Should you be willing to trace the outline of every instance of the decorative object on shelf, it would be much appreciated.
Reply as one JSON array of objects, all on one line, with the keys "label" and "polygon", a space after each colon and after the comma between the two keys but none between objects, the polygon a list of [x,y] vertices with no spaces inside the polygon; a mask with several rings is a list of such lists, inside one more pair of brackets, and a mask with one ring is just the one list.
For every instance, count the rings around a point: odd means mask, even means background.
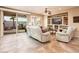
[{"label": "decorative object on shelf", "polygon": [[62,29],[60,29],[60,32],[62,32]]}]

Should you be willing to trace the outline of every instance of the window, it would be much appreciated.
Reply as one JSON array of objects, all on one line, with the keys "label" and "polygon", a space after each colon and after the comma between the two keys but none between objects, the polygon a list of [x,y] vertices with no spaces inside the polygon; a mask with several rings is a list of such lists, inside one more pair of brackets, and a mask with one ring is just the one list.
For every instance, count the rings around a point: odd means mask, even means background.
[{"label": "window", "polygon": [[18,25],[18,32],[26,32],[26,26],[28,22],[26,16],[18,16],[18,23],[17,21]]},{"label": "window", "polygon": [[32,16],[31,19],[31,23],[34,25],[40,25],[40,17],[38,16]]}]

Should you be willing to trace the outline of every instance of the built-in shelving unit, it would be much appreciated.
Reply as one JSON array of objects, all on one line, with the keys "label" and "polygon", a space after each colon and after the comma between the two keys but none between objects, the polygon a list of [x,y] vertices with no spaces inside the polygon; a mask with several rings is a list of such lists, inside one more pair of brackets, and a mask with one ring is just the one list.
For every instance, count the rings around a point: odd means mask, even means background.
[{"label": "built-in shelving unit", "polygon": [[[68,25],[68,13],[66,12],[67,13],[55,14],[57,15],[48,16],[48,26],[54,29],[59,29],[57,28],[61,25]],[[58,19],[62,20],[61,21],[60,23],[53,23],[53,20],[60,21]]]}]

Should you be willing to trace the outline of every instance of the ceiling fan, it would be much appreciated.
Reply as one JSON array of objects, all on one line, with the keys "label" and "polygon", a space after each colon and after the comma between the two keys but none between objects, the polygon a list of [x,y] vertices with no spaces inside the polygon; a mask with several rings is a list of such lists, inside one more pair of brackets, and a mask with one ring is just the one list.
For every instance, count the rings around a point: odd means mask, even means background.
[{"label": "ceiling fan", "polygon": [[45,8],[45,13],[51,15],[51,11],[49,10],[47,9],[49,8]]}]

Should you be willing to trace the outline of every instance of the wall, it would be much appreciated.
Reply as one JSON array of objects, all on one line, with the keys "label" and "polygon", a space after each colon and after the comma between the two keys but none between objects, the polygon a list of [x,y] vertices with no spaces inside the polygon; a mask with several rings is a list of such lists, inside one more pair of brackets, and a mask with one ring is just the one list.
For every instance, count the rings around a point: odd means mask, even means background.
[{"label": "wall", "polygon": [[47,27],[48,23],[48,16],[46,15],[44,15],[44,27],[48,28]]},{"label": "wall", "polygon": [[79,8],[72,8],[74,9],[70,9],[68,12],[68,24],[71,26],[73,26],[77,28],[77,31],[79,31],[79,23],[73,23],[73,17],[75,16],[79,16]]},{"label": "wall", "polygon": [[3,11],[0,11],[0,37],[4,36],[3,35]]},{"label": "wall", "polygon": [[33,14],[31,14],[29,19],[33,20],[32,19],[31,17],[34,16],[40,17],[40,23],[43,27],[44,25],[44,16],[42,15],[31,13]]},{"label": "wall", "polygon": [[0,12],[0,38],[1,36],[1,10]]},{"label": "wall", "polygon": [[78,36],[79,38],[79,23],[73,23],[73,17],[75,16],[79,16],[79,7],[74,7],[76,8],[69,9],[68,12],[68,24],[71,26],[73,26],[77,28],[77,30],[75,36]]}]

